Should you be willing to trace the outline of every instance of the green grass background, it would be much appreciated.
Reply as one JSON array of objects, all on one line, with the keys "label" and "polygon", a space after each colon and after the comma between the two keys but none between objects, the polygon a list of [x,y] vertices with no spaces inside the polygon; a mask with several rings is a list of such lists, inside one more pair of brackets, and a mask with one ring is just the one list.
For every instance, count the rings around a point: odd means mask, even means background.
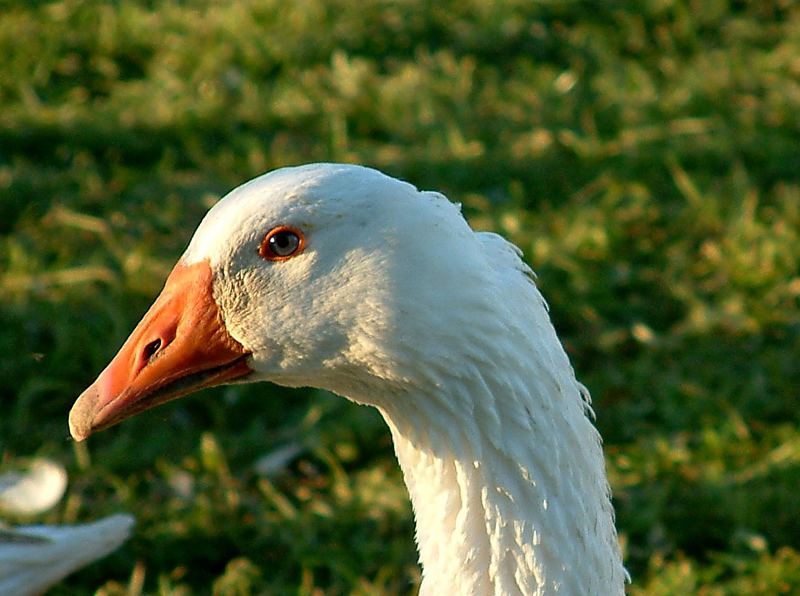
[{"label": "green grass background", "polygon": [[[499,231],[518,243],[535,269],[575,368],[594,396],[633,594],[771,594],[800,592],[800,267],[800,7],[790,0],[500,1],[120,1],[2,2],[0,10],[0,469],[14,468],[35,454],[53,457],[66,463],[72,475],[67,497],[57,509],[33,521],[64,524],[127,510],[138,516],[134,537],[122,550],[66,580],[53,594],[306,594],[413,594],[419,583],[411,512],[386,429],[376,413],[327,394],[262,386],[216,389],[152,411],[77,446],[68,439],[66,420],[71,403],[105,365],[149,304],[207,208],[228,189],[271,168],[326,159],[365,163],[462,202],[473,227]],[[288,446],[300,452],[288,466],[265,479],[253,470],[257,458]]]}]

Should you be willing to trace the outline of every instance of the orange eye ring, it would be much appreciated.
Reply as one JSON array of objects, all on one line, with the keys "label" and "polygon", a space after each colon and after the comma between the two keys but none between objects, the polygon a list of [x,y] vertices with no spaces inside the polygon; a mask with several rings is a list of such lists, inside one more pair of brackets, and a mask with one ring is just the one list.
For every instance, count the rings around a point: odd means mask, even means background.
[{"label": "orange eye ring", "polygon": [[264,237],[259,246],[258,252],[261,257],[269,261],[278,262],[287,260],[301,253],[305,247],[305,237],[303,233],[300,229],[293,226],[285,225],[280,225],[270,230]]}]

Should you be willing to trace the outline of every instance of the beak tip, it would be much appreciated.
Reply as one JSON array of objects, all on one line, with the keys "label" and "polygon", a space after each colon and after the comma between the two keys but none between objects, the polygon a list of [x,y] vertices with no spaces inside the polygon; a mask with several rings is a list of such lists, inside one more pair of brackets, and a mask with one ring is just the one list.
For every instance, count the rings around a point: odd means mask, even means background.
[{"label": "beak tip", "polygon": [[80,442],[84,441],[88,437],[90,433],[83,430],[76,428],[70,421],[70,433],[72,437],[76,442]]},{"label": "beak tip", "polygon": [[76,401],[71,410],[69,416],[69,427],[71,435],[76,441],[80,442],[84,440],[92,433],[94,416],[96,411],[99,398],[99,392],[94,384],[84,391]]}]

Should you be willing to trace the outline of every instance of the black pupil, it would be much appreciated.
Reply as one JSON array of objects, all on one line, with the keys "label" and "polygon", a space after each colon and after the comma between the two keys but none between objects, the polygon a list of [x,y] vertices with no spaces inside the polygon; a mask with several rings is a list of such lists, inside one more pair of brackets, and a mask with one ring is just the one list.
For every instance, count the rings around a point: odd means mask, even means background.
[{"label": "black pupil", "polygon": [[270,237],[269,242],[270,248],[275,255],[282,256],[287,256],[291,254],[296,250],[299,243],[299,239],[294,233],[286,231],[279,232]]}]

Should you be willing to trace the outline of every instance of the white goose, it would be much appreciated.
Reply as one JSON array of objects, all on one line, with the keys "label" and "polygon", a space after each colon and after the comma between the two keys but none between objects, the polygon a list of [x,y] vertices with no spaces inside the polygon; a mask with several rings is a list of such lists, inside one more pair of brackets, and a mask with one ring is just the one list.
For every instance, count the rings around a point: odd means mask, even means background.
[{"label": "white goose", "polygon": [[33,525],[7,529],[0,528],[0,595],[30,596],[42,593],[75,571],[111,553],[128,539],[134,520],[132,516],[125,514],[115,514],[91,523],[75,525]]},{"label": "white goose", "polygon": [[590,420],[589,396],[577,379],[548,317],[547,308],[518,249],[496,234],[472,232],[456,206],[439,193],[425,192],[364,166],[317,164],[274,171],[240,186],[219,202],[204,219],[158,298],[110,364],[79,398],[70,413],[70,431],[77,441],[143,410],[201,388],[224,383],[267,380],[285,386],[317,386],[379,409],[391,429],[395,448],[414,507],[425,594],[622,594],[626,577],[617,540],[599,435]]},{"label": "white goose", "polygon": [[[130,515],[116,514],[92,523],[76,525],[34,525],[9,528],[0,522],[0,595],[29,596],[41,594],[68,575],[117,549],[129,536],[134,520]],[[56,505],[63,495],[67,485],[67,471],[57,462],[35,458],[24,472],[11,472],[0,475],[0,513],[16,516],[28,516],[40,514]]]}]

